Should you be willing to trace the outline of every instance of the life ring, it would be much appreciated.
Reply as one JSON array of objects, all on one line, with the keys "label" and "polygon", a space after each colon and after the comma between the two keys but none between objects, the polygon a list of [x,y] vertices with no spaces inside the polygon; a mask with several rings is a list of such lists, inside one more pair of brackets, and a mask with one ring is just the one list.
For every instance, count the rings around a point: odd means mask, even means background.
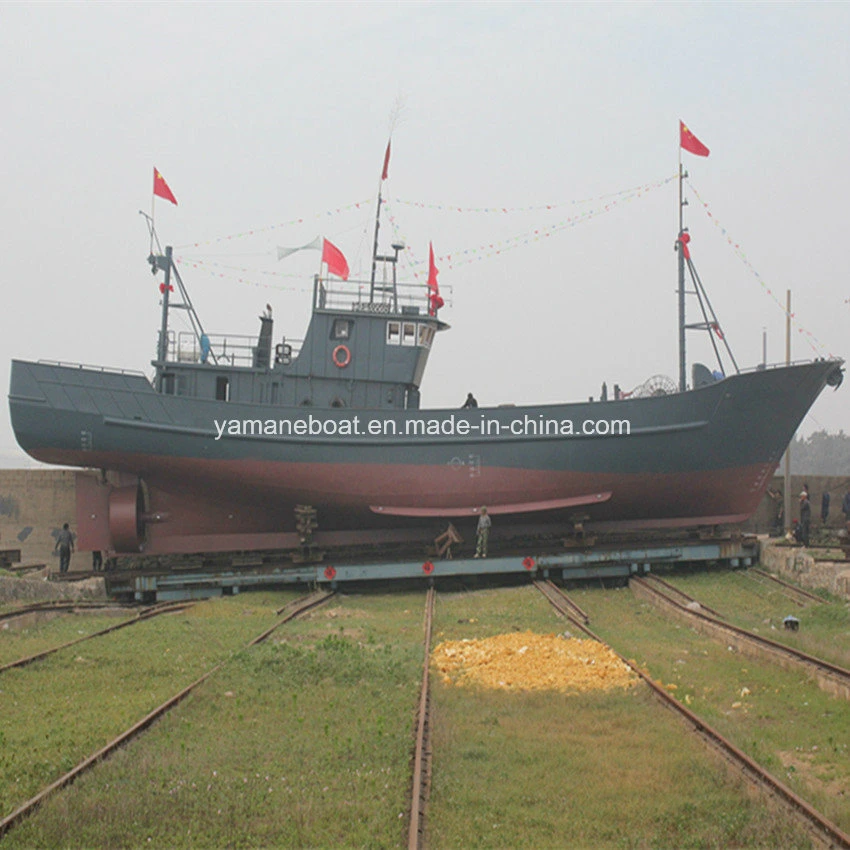
[{"label": "life ring", "polygon": [[334,349],[332,355],[332,360],[337,367],[341,369],[347,367],[351,361],[351,353],[347,346],[341,344]]}]

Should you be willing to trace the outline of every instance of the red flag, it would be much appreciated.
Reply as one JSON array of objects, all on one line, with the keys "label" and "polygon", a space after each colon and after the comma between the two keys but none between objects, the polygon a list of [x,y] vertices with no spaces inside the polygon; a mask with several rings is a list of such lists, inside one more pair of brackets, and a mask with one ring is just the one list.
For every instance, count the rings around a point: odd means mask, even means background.
[{"label": "red flag", "polygon": [[382,177],[381,176],[382,181],[388,178],[388,169],[390,157],[391,144],[391,140],[388,140],[388,144],[386,149],[383,166]]},{"label": "red flag", "polygon": [[682,149],[699,156],[708,157],[710,150],[697,139],[684,123],[680,119],[680,145]]},{"label": "red flag", "polygon": [[690,260],[691,257],[690,252],[688,245],[690,241],[690,236],[688,232],[683,232],[678,239],[683,256],[685,259]]},{"label": "red flag", "polygon": [[159,196],[169,201],[175,205],[177,205],[177,200],[164,179],[155,167],[154,170],[154,176],[153,193],[155,196]]},{"label": "red flag", "polygon": [[440,297],[437,279],[438,270],[436,267],[434,258],[433,245],[429,241],[429,264],[428,285],[429,315],[436,316],[438,309],[444,306],[444,300]]},{"label": "red flag", "polygon": [[324,238],[323,245],[322,262],[327,264],[329,274],[333,274],[347,281],[349,274],[349,268],[346,260],[341,251],[328,240]]}]

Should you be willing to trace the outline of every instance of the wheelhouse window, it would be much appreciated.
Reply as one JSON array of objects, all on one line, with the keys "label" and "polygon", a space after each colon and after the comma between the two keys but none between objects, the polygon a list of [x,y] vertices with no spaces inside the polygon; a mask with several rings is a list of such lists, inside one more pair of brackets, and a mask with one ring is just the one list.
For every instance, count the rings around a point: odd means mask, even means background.
[{"label": "wheelhouse window", "polygon": [[419,346],[421,347],[430,348],[434,335],[434,328],[425,324],[419,324]]},{"label": "wheelhouse window", "polygon": [[332,333],[332,339],[339,340],[346,340],[350,339],[352,329],[353,321],[349,319],[336,319],[333,324]]},{"label": "wheelhouse window", "polygon": [[389,321],[387,324],[387,339],[386,337],[387,344],[398,345],[401,339],[401,323],[397,321]]},{"label": "wheelhouse window", "polygon": [[416,344],[416,324],[411,322],[404,322],[402,328],[402,345],[413,346]]}]

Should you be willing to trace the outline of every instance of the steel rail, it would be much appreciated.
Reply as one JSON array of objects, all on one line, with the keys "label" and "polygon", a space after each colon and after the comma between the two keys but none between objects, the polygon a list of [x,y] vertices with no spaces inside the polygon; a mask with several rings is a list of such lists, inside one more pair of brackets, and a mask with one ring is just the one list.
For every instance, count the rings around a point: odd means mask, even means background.
[{"label": "steel rail", "polygon": [[9,620],[35,613],[66,612],[82,609],[89,609],[96,610],[102,608],[123,608],[134,610],[139,606],[114,602],[83,600],[79,601],[65,600],[55,600],[33,603],[1,612],[0,613],[0,621]]},{"label": "steel rail", "polygon": [[433,616],[436,596],[435,588],[429,587],[426,599],[424,623],[424,655],[423,674],[418,705],[411,792],[411,806],[408,836],[408,850],[420,850],[424,834],[424,818],[430,786],[430,686],[429,671]]},{"label": "steel rail", "polygon": [[[53,793],[69,785],[85,772],[110,755],[114,751],[134,738],[180,702],[227,663],[224,659],[199,678],[162,703],[134,725],[118,736],[24,803],[0,822],[0,841],[15,826],[28,816]],[[326,593],[319,591],[290,605],[288,613],[270,628],[266,630],[247,644],[246,649],[263,641],[278,628],[301,614],[317,606],[334,595],[334,591]]]},{"label": "steel rail", "polygon": [[165,613],[172,613],[183,610],[194,605],[194,601],[166,603],[148,608],[138,613],[136,617],[113,625],[93,633],[26,657],[0,666],[0,674],[11,669],[28,665],[59,651],[70,647],[87,640],[113,632]]},{"label": "steel rail", "polygon": [[570,615],[566,606],[557,601],[561,590],[551,582],[535,581],[535,585],[556,609],[591,637],[605,646],[627,665],[648,685],[659,700],[685,720],[690,727],[748,778],[780,802],[801,819],[807,828],[813,832],[819,841],[825,841],[829,847],[850,849],[850,836],[829,820],[730,741],[672,696],[643,670],[620,654],[587,627]]},{"label": "steel rail", "polygon": [[807,590],[796,586],[777,577],[763,570],[753,567],[744,574],[748,576],[755,574],[778,584],[793,594],[804,597],[804,599],[817,602],[823,604],[826,600]]},{"label": "steel rail", "polygon": [[666,581],[651,573],[645,576],[646,579],[659,584],[669,591],[684,599],[689,603],[695,603],[699,605],[701,609],[707,611],[711,614],[719,618],[723,618],[723,615]]},{"label": "steel rail", "polygon": [[[850,699],[850,670],[811,655],[788,645],[760,635],[698,610],[693,610],[681,604],[641,578],[633,576],[630,580],[630,586],[641,588],[652,597],[658,598],[686,617],[702,621],[717,630],[725,632],[756,648],[767,650],[796,667],[801,667],[807,672],[815,671],[820,677],[815,677],[822,689],[842,695],[846,699]],[[828,683],[830,687],[824,688],[822,683]]]},{"label": "steel rail", "polygon": [[336,591],[317,590],[308,596],[302,599],[292,601],[282,608],[276,611],[276,616],[283,615],[282,619],[249,642],[247,646],[251,647],[263,642],[275,631],[280,627],[308,611],[325,603],[336,594]]}]

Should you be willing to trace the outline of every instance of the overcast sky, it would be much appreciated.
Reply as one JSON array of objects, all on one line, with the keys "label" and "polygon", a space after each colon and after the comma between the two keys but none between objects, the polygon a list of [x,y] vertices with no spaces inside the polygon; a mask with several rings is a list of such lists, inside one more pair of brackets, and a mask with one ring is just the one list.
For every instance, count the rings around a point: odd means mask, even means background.
[{"label": "overcast sky", "polygon": [[[677,375],[676,228],[679,119],[712,151],[708,159],[683,154],[690,173],[685,214],[693,257],[740,366],[760,363],[765,328],[769,362],[785,360],[785,290],[793,290],[793,359],[847,354],[850,288],[844,268],[850,152],[850,5],[843,3],[16,3],[0,2],[0,173],[3,252],[0,360],[44,358],[150,371],[160,318],[158,291],[145,260],[150,246],[140,209],[150,213],[153,166],[163,174],[180,204],[156,201],[156,224],[162,243],[170,245],[207,331],[254,334],[265,302],[274,306],[275,335],[300,338],[306,329],[316,252],[276,261],[276,247],[300,245],[320,235],[332,239],[348,257],[353,277],[368,272],[377,189],[392,115],[396,112],[382,235],[406,241],[404,272],[421,275],[433,239],[451,330],[438,336],[422,386],[422,407],[458,406],[472,390],[482,405],[580,400],[598,394],[603,380],[629,390],[655,374]],[[850,386],[822,395],[801,431],[847,429]],[[0,466],[30,465],[14,440],[5,403],[0,410]],[[690,357],[713,365],[707,340],[692,335]]]}]

